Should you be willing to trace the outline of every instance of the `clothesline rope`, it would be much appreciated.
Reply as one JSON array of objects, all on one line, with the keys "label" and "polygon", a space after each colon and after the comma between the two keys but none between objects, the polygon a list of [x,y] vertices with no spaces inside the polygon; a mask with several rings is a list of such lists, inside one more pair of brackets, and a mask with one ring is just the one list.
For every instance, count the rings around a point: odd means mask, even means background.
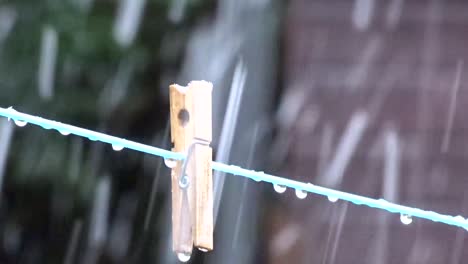
[{"label": "clothesline rope", "polygon": [[[363,205],[388,211],[392,213],[399,213],[402,223],[409,224],[413,221],[411,217],[416,217],[430,220],[464,228],[468,230],[468,220],[459,215],[455,216],[445,215],[430,211],[405,206],[389,202],[383,199],[375,199],[345,192],[284,178],[257,171],[249,170],[233,165],[229,165],[217,162],[212,162],[212,169],[234,175],[249,178],[258,182],[263,181],[273,184],[277,192],[282,193],[288,188],[294,189],[298,198],[302,199],[306,197],[308,193],[313,193],[325,196],[333,203],[339,199],[359,205]],[[17,126],[22,127],[29,123],[40,126],[45,129],[54,129],[58,131],[63,135],[73,134],[79,136],[87,138],[93,141],[99,141],[110,144],[114,150],[118,151],[126,148],[153,155],[162,157],[166,160],[182,160],[186,157],[184,153],[178,153],[120,138],[47,119],[19,112],[11,108],[0,108],[0,115],[13,120]]]}]

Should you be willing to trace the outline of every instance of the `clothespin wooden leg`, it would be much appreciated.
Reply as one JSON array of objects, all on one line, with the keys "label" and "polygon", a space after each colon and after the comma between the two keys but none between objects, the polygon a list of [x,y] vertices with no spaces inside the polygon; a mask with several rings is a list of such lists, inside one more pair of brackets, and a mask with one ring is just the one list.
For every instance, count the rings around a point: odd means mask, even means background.
[{"label": "clothespin wooden leg", "polygon": [[212,84],[204,81],[193,81],[186,87],[175,85],[170,85],[171,138],[173,145],[173,151],[187,153],[186,161],[178,161],[171,173],[172,181],[172,211],[173,249],[179,256],[191,256],[193,245],[203,251],[213,250],[213,201],[211,164],[212,160],[212,150],[209,146],[212,138],[211,103]]}]

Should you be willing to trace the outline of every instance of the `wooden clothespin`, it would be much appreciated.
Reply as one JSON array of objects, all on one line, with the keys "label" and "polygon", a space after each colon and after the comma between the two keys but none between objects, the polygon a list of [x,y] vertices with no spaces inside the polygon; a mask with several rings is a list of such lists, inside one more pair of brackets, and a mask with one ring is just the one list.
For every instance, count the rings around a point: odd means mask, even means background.
[{"label": "wooden clothespin", "polygon": [[203,251],[209,251],[213,249],[213,198],[211,161],[212,163],[212,150],[209,145],[212,139],[212,84],[205,81],[191,81],[186,88],[175,84],[170,86],[170,111],[172,150],[176,152],[186,153],[186,160],[178,160],[176,166],[172,168],[171,176],[172,180],[172,215],[173,249],[178,255],[180,260],[187,261],[190,257],[194,246]]}]

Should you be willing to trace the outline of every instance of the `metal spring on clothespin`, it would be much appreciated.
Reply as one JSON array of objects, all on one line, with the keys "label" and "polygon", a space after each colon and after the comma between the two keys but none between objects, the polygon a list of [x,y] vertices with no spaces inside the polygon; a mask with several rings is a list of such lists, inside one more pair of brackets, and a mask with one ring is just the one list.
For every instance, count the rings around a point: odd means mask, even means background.
[{"label": "metal spring on clothespin", "polygon": [[190,180],[186,174],[187,165],[189,162],[193,152],[195,145],[199,145],[208,146],[210,142],[207,142],[203,140],[197,139],[195,137],[194,141],[189,147],[187,152],[186,157],[183,162],[181,173],[179,175],[179,187],[183,189],[187,189],[190,184]]}]

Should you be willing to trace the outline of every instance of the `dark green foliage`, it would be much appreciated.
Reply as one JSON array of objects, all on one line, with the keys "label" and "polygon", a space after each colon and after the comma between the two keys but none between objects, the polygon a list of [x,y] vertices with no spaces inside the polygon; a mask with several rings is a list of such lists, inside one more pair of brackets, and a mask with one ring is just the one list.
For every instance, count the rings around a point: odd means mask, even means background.
[{"label": "dark green foliage", "polygon": [[[205,17],[213,11],[214,1],[198,0],[189,1],[186,18],[180,25],[172,25],[167,18],[167,12],[170,1],[154,0],[147,1],[137,37],[129,47],[121,47],[114,41],[112,33],[118,1],[96,0],[89,10],[81,8],[72,0],[14,0],[0,3],[0,8],[7,7],[15,11],[16,15],[14,26],[4,42],[0,44],[0,106],[5,107],[12,106],[21,111],[147,143],[165,128],[168,112],[168,102],[161,92],[169,84],[161,83],[161,74],[171,73],[174,80],[183,57],[186,39],[198,19]],[[77,159],[72,158],[77,144],[74,136],[64,137],[56,131],[43,130],[37,127],[28,126],[15,129],[9,154],[2,202],[1,223],[17,223],[26,234],[42,233],[38,238],[21,237],[26,244],[23,252],[17,252],[4,261],[11,261],[35,248],[39,248],[41,258],[36,263],[62,263],[73,221],[79,218],[87,220],[98,176],[110,173],[113,180],[112,211],[121,195],[127,193],[139,193],[138,216],[143,216],[155,172],[144,170],[142,165],[143,155],[136,153],[115,153],[101,143],[84,141],[81,154]],[[50,102],[39,98],[37,81],[42,31],[45,26],[52,26],[58,32],[58,52],[55,70],[54,95]],[[111,105],[103,92],[118,75],[119,70],[126,65],[131,68],[126,92],[121,101]],[[177,45],[161,48],[164,38],[171,38]],[[71,163],[79,163],[79,175],[72,175]],[[151,243],[141,247],[147,250],[152,248]],[[142,251],[141,255],[152,255]]]}]

